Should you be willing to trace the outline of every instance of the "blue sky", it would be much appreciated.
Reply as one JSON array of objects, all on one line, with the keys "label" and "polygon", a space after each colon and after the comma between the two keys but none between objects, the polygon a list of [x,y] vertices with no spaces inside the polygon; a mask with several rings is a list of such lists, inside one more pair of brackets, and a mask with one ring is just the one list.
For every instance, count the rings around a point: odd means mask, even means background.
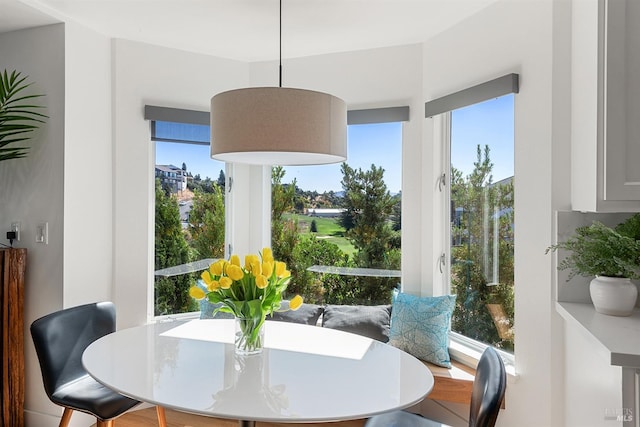
[{"label": "blue sky", "polygon": [[473,163],[477,158],[476,148],[479,143],[484,151],[485,144],[490,146],[490,160],[494,164],[493,173],[493,183],[514,175],[514,95],[508,95],[456,110],[452,112],[451,128],[451,163],[458,169],[462,171],[464,177],[473,170]]},{"label": "blue sky", "polygon": [[[354,168],[369,169],[372,163],[385,169],[384,178],[389,190],[393,193],[400,191],[401,185],[401,147],[402,127],[400,123],[369,125],[354,125],[348,127],[348,164]],[[203,145],[156,142],[156,164],[172,164],[179,167],[185,162],[188,170],[194,175],[199,173],[202,179],[209,177],[215,180],[219,176],[220,170],[224,170],[224,163],[210,159],[209,146]],[[286,173],[284,179],[285,184],[296,178],[298,187],[304,190],[322,192],[331,190],[342,191],[340,164],[334,165],[285,167]],[[197,140],[208,140],[208,126],[196,127],[190,126],[191,138]],[[158,128],[158,133],[166,137],[176,136],[183,128],[170,124],[165,128]]]},{"label": "blue sky", "polygon": [[[466,175],[473,169],[473,163],[476,159],[476,146],[488,144],[491,150],[490,158],[494,164],[493,181],[495,182],[514,175],[513,124],[513,94],[456,110],[452,114],[452,164]],[[402,126],[399,122],[367,125],[353,125],[348,127],[348,152],[347,162],[351,167],[366,170],[373,164],[385,168],[384,178],[390,193],[398,193],[401,189],[401,152]],[[221,162],[210,159],[208,143],[203,145],[156,142],[156,164],[173,164],[181,168],[183,161],[192,174],[199,174],[203,179],[209,177],[215,180],[225,165]],[[342,191],[340,164],[319,166],[296,166],[286,167],[285,184],[296,178],[298,187],[304,190],[322,192],[331,190]],[[174,124],[163,127],[159,124],[157,129],[158,133],[168,137],[189,131],[189,138],[205,142],[209,141],[209,126],[183,126]]]},{"label": "blue sky", "polygon": [[[347,164],[354,169],[368,170],[373,164],[384,167],[384,179],[388,189],[392,194],[401,191],[401,159],[402,127],[401,123],[385,123],[383,124],[361,125],[352,125],[348,127],[348,141]],[[320,192],[332,190],[337,192],[342,190],[341,180],[343,175],[340,170],[341,163],[331,165],[286,167],[285,183],[295,178],[299,187],[305,190],[315,190]]]},{"label": "blue sky", "polygon": [[165,142],[156,142],[156,164],[171,164],[180,167],[185,163],[188,171],[195,175],[199,173],[202,179],[208,177],[214,180],[218,178],[220,171],[224,169],[224,163],[211,159],[209,145],[210,133],[209,126],[193,125],[183,125],[174,123],[162,122],[157,122],[157,135],[166,138],[182,138],[205,143],[205,145],[189,144]]}]

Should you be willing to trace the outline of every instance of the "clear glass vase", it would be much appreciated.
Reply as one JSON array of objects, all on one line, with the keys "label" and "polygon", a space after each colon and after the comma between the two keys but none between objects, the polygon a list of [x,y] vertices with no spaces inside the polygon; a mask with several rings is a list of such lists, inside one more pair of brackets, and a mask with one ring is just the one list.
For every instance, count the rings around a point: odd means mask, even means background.
[{"label": "clear glass vase", "polygon": [[241,355],[251,355],[261,353],[264,345],[264,323],[261,318],[245,318],[235,317],[235,353]]}]

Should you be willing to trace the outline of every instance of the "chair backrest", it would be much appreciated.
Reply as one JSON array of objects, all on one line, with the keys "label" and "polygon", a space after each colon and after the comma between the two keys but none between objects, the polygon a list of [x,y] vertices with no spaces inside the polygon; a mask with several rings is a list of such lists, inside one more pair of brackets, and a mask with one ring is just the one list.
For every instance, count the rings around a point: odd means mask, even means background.
[{"label": "chair backrest", "polygon": [[506,387],[506,372],[504,364],[497,352],[492,347],[488,347],[483,353],[479,361],[473,386],[470,408],[469,427],[494,427],[498,414],[504,398]]},{"label": "chair backrest", "polygon": [[88,374],[82,365],[81,357],[87,346],[99,338],[115,331],[115,305],[110,302],[100,302],[73,307],[49,314],[33,322],[30,327],[31,333],[41,368],[45,390],[49,398],[60,386]]}]

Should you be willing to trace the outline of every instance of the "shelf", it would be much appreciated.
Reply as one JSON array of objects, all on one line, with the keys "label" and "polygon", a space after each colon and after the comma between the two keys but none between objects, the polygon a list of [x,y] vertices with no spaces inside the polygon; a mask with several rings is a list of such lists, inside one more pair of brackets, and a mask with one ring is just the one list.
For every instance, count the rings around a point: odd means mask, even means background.
[{"label": "shelf", "polygon": [[341,275],[356,276],[379,277],[401,277],[401,271],[399,270],[378,269],[370,268],[362,268],[342,267],[319,265],[314,265],[307,268],[307,271],[321,273]]},{"label": "shelf", "polygon": [[165,277],[169,277],[187,274],[204,270],[208,269],[210,265],[218,259],[208,258],[188,263],[166,268],[154,271],[154,276]]},{"label": "shelf", "polygon": [[567,322],[584,330],[600,343],[609,354],[611,365],[618,366],[640,368],[640,309],[636,308],[631,316],[623,317],[604,315],[596,312],[592,304],[580,303],[556,302],[556,310]]}]

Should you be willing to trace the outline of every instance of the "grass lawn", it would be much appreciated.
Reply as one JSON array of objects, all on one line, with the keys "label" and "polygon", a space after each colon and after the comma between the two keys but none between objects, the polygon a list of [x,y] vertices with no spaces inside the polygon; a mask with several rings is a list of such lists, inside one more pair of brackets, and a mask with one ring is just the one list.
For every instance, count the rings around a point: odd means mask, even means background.
[{"label": "grass lawn", "polygon": [[[325,240],[336,245],[345,253],[350,255],[354,253],[355,249],[351,243],[344,237],[345,230],[338,222],[338,218],[333,218],[311,217],[306,215],[294,214],[285,214],[285,218],[298,219],[298,229],[301,234],[314,234],[317,238]],[[312,220],[316,220],[317,233],[311,233],[310,230]]]}]

